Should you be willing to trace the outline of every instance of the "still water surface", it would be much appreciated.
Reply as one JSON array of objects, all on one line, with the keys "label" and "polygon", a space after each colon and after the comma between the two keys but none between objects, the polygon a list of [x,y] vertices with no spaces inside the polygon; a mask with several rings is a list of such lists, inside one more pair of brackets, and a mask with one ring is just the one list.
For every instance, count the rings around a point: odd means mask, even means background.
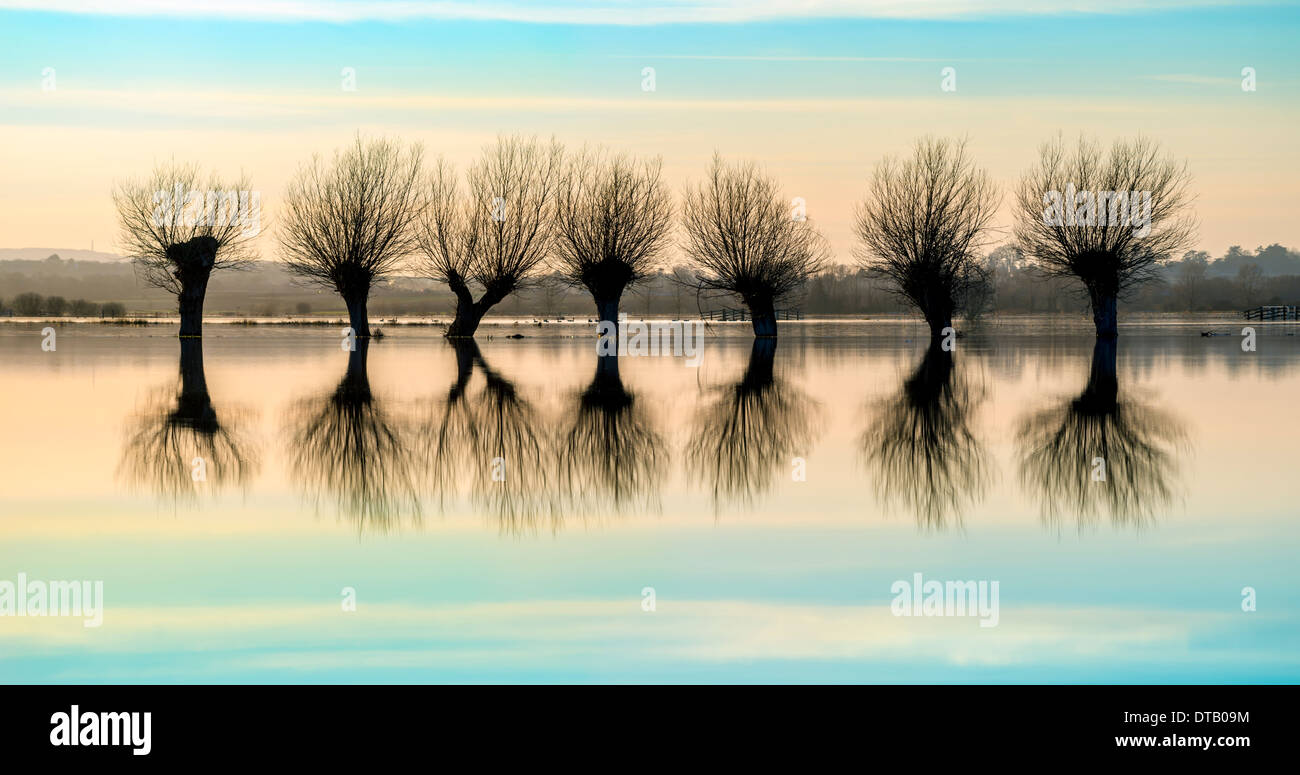
[{"label": "still water surface", "polygon": [[[0,325],[0,579],[103,580],[106,609],[98,629],[73,618],[0,617],[0,679],[7,682],[680,681],[1061,682],[1294,681],[1300,678],[1296,391],[1300,348],[1295,326],[1261,326],[1257,352],[1243,352],[1237,336],[1202,338],[1195,324],[1132,326],[1114,349],[1097,346],[1086,328],[1030,320],[959,340],[955,353],[928,352],[919,326],[899,323],[788,323],[775,348],[755,345],[745,325],[713,326],[697,369],[680,357],[630,357],[598,363],[589,326],[485,326],[476,346],[452,347],[432,327],[388,327],[388,337],[346,353],[335,328],[209,325],[202,344],[181,345],[170,327],[62,326],[54,353],[41,350],[40,324]],[[892,584],[924,580],[999,582],[997,627],[970,616],[901,617],[891,614]],[[1255,589],[1257,611],[1242,611],[1243,587]]]}]

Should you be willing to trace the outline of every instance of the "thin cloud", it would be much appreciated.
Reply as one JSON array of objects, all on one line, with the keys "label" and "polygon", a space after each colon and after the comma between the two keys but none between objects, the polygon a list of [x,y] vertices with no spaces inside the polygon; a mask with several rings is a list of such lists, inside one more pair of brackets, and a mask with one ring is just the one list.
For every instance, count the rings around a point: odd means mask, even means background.
[{"label": "thin cloud", "polygon": [[313,21],[340,23],[364,21],[466,20],[595,25],[645,25],[679,23],[736,23],[782,19],[877,18],[924,19],[973,18],[987,16],[1037,16],[1071,14],[1117,14],[1242,4],[1225,0],[1082,0],[1025,10],[1023,0],[822,0],[810,3],[805,0],[666,0],[599,2],[595,0],[552,0],[548,1],[500,0],[479,3],[468,0],[385,0],[377,3],[358,0],[100,0],[91,4],[80,0],[0,0],[0,8],[95,15],[224,18],[280,22]]}]

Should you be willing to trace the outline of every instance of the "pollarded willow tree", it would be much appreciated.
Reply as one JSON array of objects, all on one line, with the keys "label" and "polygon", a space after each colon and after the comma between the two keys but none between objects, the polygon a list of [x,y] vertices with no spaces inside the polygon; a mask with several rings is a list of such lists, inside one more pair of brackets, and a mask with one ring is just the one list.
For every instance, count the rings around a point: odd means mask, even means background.
[{"label": "pollarded willow tree", "polygon": [[[498,139],[467,172],[468,193],[464,198],[454,168],[440,159],[430,178],[430,198],[417,232],[426,275],[447,284],[457,298],[456,316],[446,332],[447,337],[472,337],[486,312],[513,292],[534,283],[551,247],[553,231],[552,210],[564,154],[558,143],[513,137]],[[481,291],[478,300],[474,298],[475,287]]]},{"label": "pollarded willow tree", "polygon": [[398,141],[365,140],[359,135],[351,146],[336,153],[331,164],[316,156],[299,170],[286,191],[278,238],[288,271],[307,282],[338,291],[347,306],[351,326],[357,337],[368,337],[367,298],[374,283],[399,271],[403,258],[417,248],[415,225],[425,203],[421,184],[422,148],[418,144],[405,149]]},{"label": "pollarded willow tree", "polygon": [[661,180],[661,163],[658,158],[640,161],[624,156],[597,151],[580,153],[568,163],[557,200],[555,262],[559,276],[572,285],[585,287],[593,296],[599,321],[607,321],[616,327],[621,294],[653,272],[663,251],[667,247],[673,212],[670,193]]},{"label": "pollarded willow tree", "polygon": [[926,138],[917,142],[910,159],[887,158],[876,167],[865,198],[856,211],[855,229],[861,244],[859,259],[865,270],[887,281],[894,293],[920,310],[930,328],[932,340],[943,337],[943,331],[989,281],[977,251],[986,244],[988,226],[1000,203],[996,187],[986,172],[976,167],[967,152],[964,141]]},{"label": "pollarded willow tree", "polygon": [[1060,136],[1042,146],[1039,162],[1022,177],[1014,205],[1017,244],[1047,276],[1079,278],[1088,293],[1098,338],[1116,338],[1118,300],[1158,275],[1159,264],[1190,244],[1195,234],[1195,220],[1188,211],[1192,200],[1188,190],[1190,176],[1186,164],[1162,153],[1159,144],[1149,139],[1117,140],[1105,154],[1096,143],[1081,136],[1071,153]]},{"label": "pollarded willow tree", "polygon": [[685,250],[694,263],[697,288],[704,291],[721,291],[739,296],[749,309],[755,336],[765,337],[777,336],[776,304],[790,296],[826,265],[830,249],[807,217],[790,207],[777,182],[751,162],[728,165],[715,153],[708,179],[698,186],[686,189],[681,220],[686,237]]},{"label": "pollarded willow tree", "polygon": [[260,230],[260,198],[255,195],[246,176],[229,186],[213,173],[204,181],[197,165],[171,162],[157,166],[149,177],[117,183],[113,193],[124,251],[132,260],[139,276],[147,283],[177,296],[180,318],[179,337],[201,337],[203,308],[209,279],[213,270],[245,268],[254,259],[250,244]]}]

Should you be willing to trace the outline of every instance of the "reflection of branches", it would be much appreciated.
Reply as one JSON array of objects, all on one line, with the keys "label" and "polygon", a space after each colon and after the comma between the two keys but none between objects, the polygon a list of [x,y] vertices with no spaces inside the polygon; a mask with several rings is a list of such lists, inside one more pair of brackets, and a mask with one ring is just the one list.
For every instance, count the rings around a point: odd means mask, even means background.
[{"label": "reflection of branches", "polygon": [[174,400],[159,399],[137,415],[131,425],[117,474],[131,486],[151,491],[175,503],[195,500],[202,489],[217,490],[232,485],[244,488],[256,473],[259,464],[238,431],[239,420],[220,419],[211,403],[206,384],[201,339],[182,339],[181,344],[180,369],[180,389]]},{"label": "reflection of branches", "polygon": [[324,493],[336,501],[338,512],[357,522],[359,528],[370,525],[384,531],[396,526],[406,515],[418,520],[421,510],[413,481],[414,463],[402,429],[385,413],[372,394],[367,376],[368,339],[359,338],[349,357],[346,375],[331,394],[303,399],[292,407],[289,420],[290,466],[301,486],[319,501]]},{"label": "reflection of branches", "polygon": [[1178,469],[1177,455],[1187,440],[1185,429],[1176,416],[1129,398],[1120,401],[1116,365],[1117,355],[1115,339],[1098,339],[1094,348],[1091,371],[1085,390],[1077,397],[1027,416],[1018,424],[1017,437],[1022,485],[1037,498],[1045,521],[1057,524],[1067,512],[1073,511],[1081,524],[1107,511],[1112,523],[1142,525],[1173,502]]},{"label": "reflection of branches", "polygon": [[556,439],[557,484],[563,493],[567,509],[583,512],[596,508],[616,511],[657,509],[659,488],[667,465],[666,445],[641,401],[625,388],[619,376],[617,355],[599,355],[593,381],[577,398]]},{"label": "reflection of branches", "polygon": [[717,389],[716,396],[698,412],[695,429],[687,445],[686,457],[691,471],[711,488],[715,510],[722,501],[735,501],[747,507],[759,495],[770,489],[780,469],[791,464],[792,456],[806,452],[817,436],[818,406],[796,387],[773,376],[776,339],[758,338],[754,342],[746,371],[740,382]]},{"label": "reflection of branches", "polygon": [[[544,453],[544,434],[539,434],[540,419],[532,404],[522,397],[513,383],[489,367],[474,340],[458,340],[452,343],[456,353],[458,376],[433,423],[426,449],[433,489],[441,495],[457,490],[468,471],[471,502],[497,516],[504,530],[520,531],[533,525],[550,508]],[[468,390],[475,365],[484,378],[484,387],[475,394]]]},{"label": "reflection of branches", "polygon": [[989,484],[985,450],[971,429],[970,415],[983,397],[982,392],[970,387],[960,373],[954,371],[953,355],[932,343],[918,367],[904,382],[899,393],[879,403],[876,421],[864,432],[860,442],[863,455],[876,474],[875,494],[885,508],[902,507],[912,512],[920,525],[941,529],[951,520],[960,522],[963,511],[983,496]]}]

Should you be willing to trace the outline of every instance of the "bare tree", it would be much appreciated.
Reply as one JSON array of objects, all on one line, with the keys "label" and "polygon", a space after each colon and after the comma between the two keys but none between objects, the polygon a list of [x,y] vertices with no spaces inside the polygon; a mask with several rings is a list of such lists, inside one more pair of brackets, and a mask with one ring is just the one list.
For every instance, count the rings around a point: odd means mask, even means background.
[{"label": "bare tree", "polygon": [[1185,163],[1161,154],[1159,144],[1147,139],[1117,140],[1105,156],[1096,143],[1081,137],[1073,153],[1068,152],[1061,136],[1043,145],[1038,164],[1023,175],[1015,201],[1016,237],[1019,246],[1047,276],[1074,277],[1083,282],[1091,304],[1097,337],[1117,337],[1117,300],[1145,282],[1155,279],[1160,263],[1190,243],[1195,233],[1195,219],[1187,212],[1193,198],[1186,192],[1191,178]]},{"label": "bare tree", "polygon": [[823,269],[830,254],[825,242],[806,216],[793,213],[774,178],[766,176],[754,162],[728,165],[715,153],[708,178],[699,186],[686,189],[682,217],[686,236],[685,250],[694,262],[697,273],[696,286],[699,290],[725,292],[739,296],[750,310],[754,334],[761,337],[777,336],[775,305],[805,284],[810,276]]},{"label": "bare tree", "polygon": [[984,246],[988,225],[999,205],[997,189],[985,171],[976,168],[966,151],[965,142],[926,137],[916,143],[911,159],[886,158],[875,170],[865,201],[857,208],[855,228],[862,245],[858,256],[862,266],[875,276],[884,279],[897,296],[919,309],[930,327],[932,340],[942,336],[943,329],[951,327],[953,316],[975,300],[988,282],[979,249]]},{"label": "bare tree", "polygon": [[[440,160],[431,175],[429,204],[421,221],[417,236],[428,276],[447,284],[457,298],[456,316],[445,334],[449,337],[472,337],[486,312],[512,293],[534,283],[552,244],[553,226],[550,216],[564,155],[558,143],[516,138],[499,138],[467,172],[468,196],[464,198],[452,166]],[[475,301],[473,285],[481,289],[481,296]]]},{"label": "bare tree", "polygon": [[260,199],[252,193],[247,176],[228,186],[214,173],[203,182],[198,165],[170,162],[157,166],[148,178],[123,181],[114,187],[113,199],[118,214],[121,244],[144,282],[177,296],[181,337],[201,337],[203,305],[211,272],[216,269],[235,269],[246,267],[253,259],[251,243],[260,228]]},{"label": "bare tree", "polygon": [[666,245],[673,213],[671,197],[661,178],[661,161],[657,158],[639,161],[625,155],[612,155],[603,151],[584,151],[568,163],[557,201],[555,263],[556,272],[569,284],[585,287],[593,296],[599,321],[607,321],[616,326],[622,293],[652,273]]},{"label": "bare tree", "polygon": [[414,226],[423,206],[420,178],[423,152],[418,144],[404,150],[398,141],[363,140],[359,135],[350,147],[336,152],[331,165],[316,156],[299,170],[286,192],[279,242],[289,271],[309,283],[333,289],[342,296],[348,310],[351,326],[358,337],[369,337],[366,303],[373,283],[398,271],[403,258],[418,247]]}]

